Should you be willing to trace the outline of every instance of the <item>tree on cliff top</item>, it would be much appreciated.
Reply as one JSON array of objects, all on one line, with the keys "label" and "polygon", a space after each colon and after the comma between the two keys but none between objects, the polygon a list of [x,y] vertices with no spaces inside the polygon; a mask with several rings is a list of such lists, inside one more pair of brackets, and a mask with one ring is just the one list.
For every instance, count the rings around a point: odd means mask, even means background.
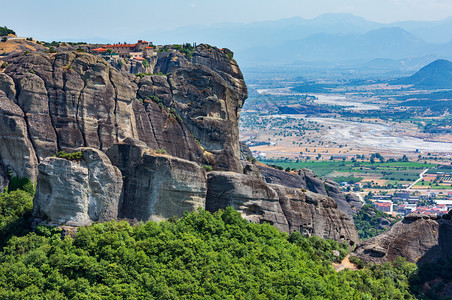
[{"label": "tree on cliff top", "polygon": [[1,27],[0,25],[0,36],[8,36],[6,35],[11,34],[16,35],[16,33],[12,30],[8,28],[5,26]]}]

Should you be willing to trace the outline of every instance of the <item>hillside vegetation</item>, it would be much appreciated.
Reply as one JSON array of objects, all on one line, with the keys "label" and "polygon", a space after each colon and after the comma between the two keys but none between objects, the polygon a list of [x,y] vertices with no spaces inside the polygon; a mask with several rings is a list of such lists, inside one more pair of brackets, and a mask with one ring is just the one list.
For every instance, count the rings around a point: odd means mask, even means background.
[{"label": "hillside vegetation", "polygon": [[31,217],[31,211],[33,207],[33,198],[35,191],[33,184],[29,179],[13,177],[8,187],[0,195],[0,247],[4,246],[4,245],[8,239],[15,235],[22,235],[27,233],[30,231]]},{"label": "hillside vegetation", "polygon": [[1,27],[0,25],[0,36],[7,36],[9,34],[15,35],[16,33],[12,30],[8,28],[5,26]]},{"label": "hillside vegetation", "polygon": [[316,237],[306,238],[297,233],[289,235],[281,233],[271,225],[248,223],[232,208],[212,214],[202,211],[191,213],[180,219],[160,222],[149,222],[132,227],[127,222],[111,222],[80,228],[74,238],[67,236],[62,240],[60,230],[38,226],[36,231],[24,236],[11,238],[0,254],[0,299],[155,299],[373,299],[410,299],[408,279],[416,267],[410,263],[399,262],[393,266],[389,264],[368,267],[358,271],[343,271],[336,273],[332,266],[333,261],[340,261],[349,251],[346,246],[330,240],[323,240]]},{"label": "hillside vegetation", "polygon": [[370,205],[365,205],[358,213],[354,215],[353,219],[356,227],[358,231],[359,236],[361,240],[365,240],[371,238],[380,234],[386,231],[394,224],[401,220],[378,210]]}]

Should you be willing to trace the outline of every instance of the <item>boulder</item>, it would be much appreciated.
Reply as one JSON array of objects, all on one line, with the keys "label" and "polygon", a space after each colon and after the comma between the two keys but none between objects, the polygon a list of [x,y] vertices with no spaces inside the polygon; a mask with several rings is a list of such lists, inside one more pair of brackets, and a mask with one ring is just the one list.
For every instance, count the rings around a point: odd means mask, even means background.
[{"label": "boulder", "polygon": [[392,226],[391,229],[379,235],[364,242],[355,249],[354,255],[367,262],[381,263],[394,261],[399,256],[406,258],[409,261],[421,265],[427,263],[432,263],[450,256],[452,247],[452,221],[444,219],[432,218],[426,215],[418,214],[409,214],[401,221]]},{"label": "boulder", "polygon": [[63,158],[51,157],[44,159],[40,165],[37,183],[37,189],[34,199],[33,217],[55,224],[65,224],[71,226],[85,226],[97,221],[101,222],[116,219],[118,215],[119,204],[122,187],[122,176],[119,170],[113,166],[107,156],[99,150],[91,148],[79,148],[83,155],[80,161],[70,161]]}]

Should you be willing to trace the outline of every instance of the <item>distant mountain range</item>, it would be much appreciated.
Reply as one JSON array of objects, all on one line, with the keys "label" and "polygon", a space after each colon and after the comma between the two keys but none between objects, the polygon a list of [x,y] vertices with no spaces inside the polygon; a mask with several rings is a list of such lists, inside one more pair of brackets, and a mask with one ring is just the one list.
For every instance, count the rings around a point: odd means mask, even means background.
[{"label": "distant mountain range", "polygon": [[413,75],[409,77],[399,79],[392,82],[392,84],[401,84],[412,85],[419,88],[434,89],[452,89],[452,62],[444,59],[440,59],[433,62],[422,68],[417,72]]},{"label": "distant mountain range", "polygon": [[[417,61],[423,57],[442,58],[452,58],[452,17],[441,21],[414,21],[386,24],[374,22],[349,14],[326,14],[313,19],[304,19],[300,17],[273,21],[257,22],[248,24],[232,23],[225,23],[208,26],[196,26],[181,28],[164,32],[144,32],[138,38],[146,37],[157,43],[191,42],[206,43],[229,48],[236,53],[235,57],[242,66],[251,66],[257,63],[262,65],[289,64],[300,62],[342,62],[361,65],[376,59],[384,60],[388,67],[413,69],[414,66],[408,63]],[[405,63],[401,64],[402,59]]]}]

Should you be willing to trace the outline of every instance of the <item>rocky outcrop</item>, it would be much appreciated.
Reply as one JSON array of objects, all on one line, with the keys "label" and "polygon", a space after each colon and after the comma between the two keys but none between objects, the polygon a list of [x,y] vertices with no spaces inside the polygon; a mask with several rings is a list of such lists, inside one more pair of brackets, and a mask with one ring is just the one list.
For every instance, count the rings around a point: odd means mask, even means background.
[{"label": "rocky outcrop", "polygon": [[267,183],[277,184],[287,186],[287,187],[303,189],[322,195],[328,196],[332,198],[336,201],[338,208],[352,218],[354,214],[361,206],[356,201],[360,202],[359,199],[350,198],[347,200],[346,195],[340,190],[339,186],[336,182],[329,180],[324,181],[317,177],[312,170],[306,169],[302,169],[297,172],[287,172],[259,164],[258,168],[262,176]]},{"label": "rocky outcrop", "polygon": [[433,217],[417,214],[409,214],[401,221],[392,226],[390,230],[366,241],[356,248],[354,255],[363,260],[369,262],[380,263],[393,261],[400,256],[405,258],[409,261],[414,263],[421,264],[435,262],[440,259],[449,257],[451,255],[452,243],[452,222],[450,219]]},{"label": "rocky outcrop", "polygon": [[338,209],[337,203],[330,197],[314,193],[308,191],[304,192],[299,189],[295,189],[277,185],[269,185],[278,193],[279,201],[289,226],[289,232],[299,231],[306,236],[318,236],[327,239],[333,239],[340,242],[346,242],[352,246],[360,242],[359,237],[352,218],[347,215]]},{"label": "rocky outcrop", "polygon": [[346,200],[350,206],[353,215],[359,212],[362,208],[364,204],[363,203],[358,197],[353,194],[346,194],[345,197]]},{"label": "rocky outcrop", "polygon": [[323,195],[328,195],[327,191],[325,187],[325,183],[311,170],[303,168],[300,173],[302,173],[304,176],[306,182],[307,190],[316,193]]},{"label": "rocky outcrop", "polygon": [[[54,54],[34,53],[13,54],[3,59],[9,64],[0,77],[1,98],[9,100],[2,104],[0,114],[9,116],[3,122],[2,139],[0,143],[0,165],[2,169],[10,168],[16,176],[26,176],[35,181],[37,163],[61,150],[66,150],[78,147],[91,147],[105,151],[113,145],[128,137],[140,140],[153,149],[164,149],[173,156],[209,165],[220,170],[243,171],[239,159],[238,122],[241,107],[247,96],[246,87],[239,67],[225,52],[214,47],[200,45],[195,50],[191,59],[178,52],[162,52],[152,59],[149,67],[152,72],[168,74],[164,76],[138,76],[118,71],[103,59],[86,53],[68,52]],[[5,141],[15,139],[21,142],[20,150],[12,160]],[[9,179],[1,176],[5,182]]]},{"label": "rocky outcrop", "polygon": [[254,157],[251,150],[249,148],[244,142],[239,142],[240,152],[240,159],[242,162],[251,161]]},{"label": "rocky outcrop", "polygon": [[148,148],[145,143],[127,138],[123,143],[115,145],[106,152],[113,164],[119,168],[123,174],[124,186],[119,214],[119,218],[136,219],[141,221],[166,219],[172,217],[181,217],[185,211],[193,211],[199,208],[205,209],[206,185],[206,176],[204,170],[196,163],[153,151]]},{"label": "rocky outcrop", "polygon": [[83,155],[80,161],[70,161],[63,158],[51,157],[45,159],[39,166],[39,172],[33,212],[34,217],[56,224],[65,224],[71,226],[85,226],[97,221],[107,221],[117,218],[122,187],[122,176],[119,170],[111,164],[107,156],[99,150],[91,148],[79,148]]},{"label": "rocky outcrop", "polygon": [[306,236],[314,235],[335,240],[353,245],[359,242],[358,234],[351,218],[339,210],[336,203],[332,198],[299,189],[272,184],[268,184],[254,176],[227,172],[210,172],[208,176],[208,189],[206,203],[206,209],[211,212],[231,206],[240,212],[245,219],[258,223],[269,223],[283,231],[288,232],[299,231]]},{"label": "rocky outcrop", "polygon": [[348,215],[348,216],[353,217],[353,212],[352,208],[350,204],[346,199],[346,198],[345,194],[341,191],[339,185],[335,182],[328,179],[324,181],[324,186],[326,190],[328,196],[332,198],[336,201],[337,204],[339,209]]},{"label": "rocky outcrop", "polygon": [[285,172],[284,171],[262,165],[258,165],[259,170],[263,177],[266,182],[269,183],[283,185],[289,187],[296,188],[307,189],[306,179],[305,181],[304,173],[300,172],[299,173]]},{"label": "rocky outcrop", "polygon": [[[356,229],[328,195],[334,196],[337,203],[346,202],[345,198],[332,183],[325,183],[308,170],[302,170],[297,175],[251,164],[243,165],[240,160],[238,121],[247,90],[240,70],[228,49],[219,49],[206,45],[199,45],[190,56],[174,50],[160,52],[149,60],[145,72],[161,75],[134,75],[116,69],[100,57],[78,52],[66,52],[54,54],[34,53],[11,55],[5,58],[9,65],[0,76],[0,188],[6,185],[11,176],[38,178],[38,190],[35,200],[34,215],[52,222],[78,226],[118,218],[142,220],[158,220],[182,215],[199,207],[213,211],[232,205],[250,221],[270,223],[286,232],[301,231],[306,235],[316,235],[354,244],[357,240]],[[80,148],[83,152],[83,159],[79,162],[50,157],[60,150],[70,150]],[[227,172],[211,172],[207,180],[202,164]]]},{"label": "rocky outcrop", "polygon": [[278,195],[274,189],[273,189],[263,181],[252,176],[229,172],[212,172],[208,174],[208,191],[206,201],[206,210],[213,212],[231,206],[242,214],[243,218],[256,223],[268,223],[284,231],[289,232],[288,224],[280,205]]}]

